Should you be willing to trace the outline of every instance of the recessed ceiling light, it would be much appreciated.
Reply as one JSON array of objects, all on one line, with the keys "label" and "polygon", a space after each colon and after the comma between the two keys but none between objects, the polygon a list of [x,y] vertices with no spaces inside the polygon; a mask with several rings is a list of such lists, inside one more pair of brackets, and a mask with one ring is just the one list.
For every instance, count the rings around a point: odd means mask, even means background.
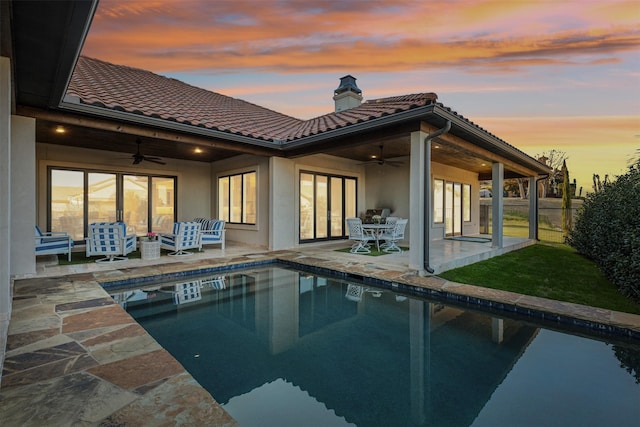
[{"label": "recessed ceiling light", "polygon": [[66,129],[61,125],[57,125],[55,129],[55,132],[61,134],[66,132]]},{"label": "recessed ceiling light", "polygon": [[201,148],[197,147],[194,149],[194,153],[199,154],[203,152],[203,150]]},{"label": "recessed ceiling light", "polygon": [[433,147],[437,149],[441,147],[439,145],[435,145],[435,146]]}]

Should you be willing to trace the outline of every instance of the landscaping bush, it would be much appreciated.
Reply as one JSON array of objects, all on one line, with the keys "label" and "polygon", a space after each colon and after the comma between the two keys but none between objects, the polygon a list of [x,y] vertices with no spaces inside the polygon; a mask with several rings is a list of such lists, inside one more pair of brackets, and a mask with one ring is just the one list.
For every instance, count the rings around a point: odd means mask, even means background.
[{"label": "landscaping bush", "polygon": [[588,195],[577,216],[575,226],[567,242],[580,253],[595,261],[600,267],[607,278],[613,282],[623,294],[640,302],[640,161],[626,173],[611,183],[605,184],[602,190]]}]

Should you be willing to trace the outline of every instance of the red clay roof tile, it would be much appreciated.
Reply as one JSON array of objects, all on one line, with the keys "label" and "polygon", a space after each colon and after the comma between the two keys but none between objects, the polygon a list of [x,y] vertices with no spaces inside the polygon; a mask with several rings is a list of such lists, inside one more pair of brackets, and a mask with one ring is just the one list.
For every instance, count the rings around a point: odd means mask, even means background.
[{"label": "red clay roof tile", "polygon": [[438,97],[432,93],[424,93],[369,100],[354,108],[336,113],[334,112],[308,120],[302,120],[241,100],[192,86],[175,79],[161,76],[145,70],[118,65],[87,57],[80,57],[70,83],[67,94],[78,98],[81,103],[147,116],[270,141],[290,141],[434,103]]}]

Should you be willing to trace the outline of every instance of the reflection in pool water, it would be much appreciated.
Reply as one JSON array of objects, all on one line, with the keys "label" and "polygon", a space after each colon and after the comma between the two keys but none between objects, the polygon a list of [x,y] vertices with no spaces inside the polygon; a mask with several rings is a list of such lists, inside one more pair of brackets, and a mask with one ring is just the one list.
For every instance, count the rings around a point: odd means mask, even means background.
[{"label": "reflection in pool water", "polygon": [[[362,285],[356,281],[320,276],[283,267],[259,267],[217,276],[156,285],[140,290],[123,290],[112,293],[137,321],[193,375],[242,426],[423,426],[542,426],[636,425],[640,415],[640,386],[636,381],[638,348],[620,341],[614,347],[600,341],[540,328],[529,321],[524,322]],[[615,353],[627,355],[622,367]]]}]

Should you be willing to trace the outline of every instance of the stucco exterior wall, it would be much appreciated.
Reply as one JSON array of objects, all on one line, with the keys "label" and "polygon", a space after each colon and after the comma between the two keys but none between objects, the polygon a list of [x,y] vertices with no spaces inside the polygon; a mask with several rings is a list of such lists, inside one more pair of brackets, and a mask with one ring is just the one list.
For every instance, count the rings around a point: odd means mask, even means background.
[{"label": "stucco exterior wall", "polygon": [[407,218],[409,217],[409,187],[408,183],[410,178],[409,161],[409,157],[391,159],[395,161],[401,161],[404,163],[398,166],[380,165],[374,163],[366,165],[366,173],[367,187],[366,198],[367,204],[365,209],[382,208],[390,208],[392,216]]},{"label": "stucco exterior wall", "polygon": [[0,57],[0,382],[2,378],[2,366],[4,361],[9,321],[11,316],[11,305],[12,301],[10,272],[11,266],[11,250],[10,216],[11,202],[11,149],[10,145],[11,131],[11,63],[8,57]]},{"label": "stucco exterior wall", "polygon": [[269,228],[271,231],[269,234],[269,248],[273,250],[284,249],[294,247],[297,243],[296,236],[298,235],[296,201],[295,162],[289,159],[273,157],[269,159],[270,192],[269,211]]},{"label": "stucco exterior wall", "polygon": [[34,253],[35,249],[34,229],[35,221],[35,190],[36,186],[35,177],[35,133],[36,121],[32,118],[13,115],[11,119],[11,273],[14,278],[36,273],[36,266]]}]

